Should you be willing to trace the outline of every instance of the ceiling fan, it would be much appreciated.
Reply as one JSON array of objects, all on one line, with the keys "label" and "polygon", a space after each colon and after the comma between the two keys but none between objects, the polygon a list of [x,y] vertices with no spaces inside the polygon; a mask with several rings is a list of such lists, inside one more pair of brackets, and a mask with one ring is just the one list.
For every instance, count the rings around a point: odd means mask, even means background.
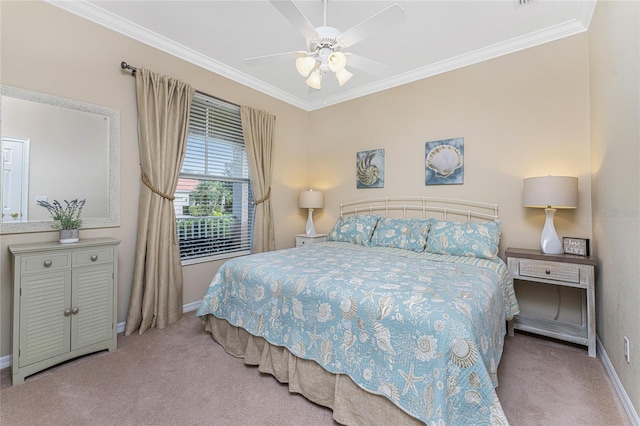
[{"label": "ceiling fan", "polygon": [[379,76],[385,76],[391,73],[392,67],[343,50],[369,37],[375,33],[400,22],[405,18],[405,11],[400,5],[394,4],[381,11],[342,33],[338,28],[330,27],[327,22],[328,8],[328,0],[324,0],[324,22],[322,26],[314,27],[292,0],[270,0],[271,4],[307,39],[307,51],[295,51],[249,58],[243,61],[248,65],[260,65],[280,59],[296,58],[296,69],[304,77],[308,77],[306,82],[309,87],[320,90],[323,76],[328,71],[334,72],[341,87],[354,75],[345,68],[347,64],[352,67]]}]

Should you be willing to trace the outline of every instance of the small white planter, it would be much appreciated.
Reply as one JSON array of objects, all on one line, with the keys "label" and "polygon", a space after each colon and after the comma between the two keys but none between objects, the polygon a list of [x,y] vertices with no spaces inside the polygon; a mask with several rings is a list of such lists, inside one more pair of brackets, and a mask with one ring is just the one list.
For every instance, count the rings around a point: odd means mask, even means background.
[{"label": "small white planter", "polygon": [[60,234],[59,242],[64,244],[67,243],[74,243],[79,241],[79,230],[77,229],[61,229],[60,232],[59,230]]}]

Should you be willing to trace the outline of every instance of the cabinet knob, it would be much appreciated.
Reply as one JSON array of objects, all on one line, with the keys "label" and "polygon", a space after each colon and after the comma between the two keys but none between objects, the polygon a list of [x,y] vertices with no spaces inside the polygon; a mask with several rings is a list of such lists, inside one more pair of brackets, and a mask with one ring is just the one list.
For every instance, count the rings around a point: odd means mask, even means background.
[{"label": "cabinet knob", "polygon": [[545,270],[545,273],[548,275],[550,275],[551,271],[549,270]]},{"label": "cabinet knob", "polygon": [[79,308],[77,307],[73,307],[71,310],[71,314],[75,315],[78,314],[79,310]]},{"label": "cabinet knob", "polygon": [[96,260],[97,262],[98,256],[99,255],[94,254],[92,256],[91,254],[90,260],[95,262]]},{"label": "cabinet knob", "polygon": [[51,266],[52,265],[52,261],[50,260],[45,260],[43,264],[45,268],[46,266],[47,268]]},{"label": "cabinet knob", "polygon": [[65,317],[69,317],[70,316],[72,312],[71,309],[65,309],[64,311],[64,315]]}]

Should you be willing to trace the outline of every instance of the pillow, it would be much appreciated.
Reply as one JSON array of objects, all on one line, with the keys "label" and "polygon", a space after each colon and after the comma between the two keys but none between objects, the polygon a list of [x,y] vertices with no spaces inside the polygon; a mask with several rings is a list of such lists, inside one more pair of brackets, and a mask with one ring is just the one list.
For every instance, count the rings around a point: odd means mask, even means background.
[{"label": "pillow", "polygon": [[370,246],[390,247],[404,249],[423,253],[427,238],[430,224],[430,220],[381,218],[372,236]]},{"label": "pillow", "polygon": [[356,216],[340,217],[332,230],[327,237],[327,241],[336,241],[353,243],[368,246],[371,238],[380,216],[374,215],[365,215],[361,216],[355,215]]},{"label": "pillow", "polygon": [[462,256],[468,256],[489,259],[496,259],[498,252],[498,247],[501,230],[501,223],[497,221],[477,223],[469,222],[464,223],[445,221],[439,221],[431,224],[428,236],[425,250],[437,254],[448,254]]}]

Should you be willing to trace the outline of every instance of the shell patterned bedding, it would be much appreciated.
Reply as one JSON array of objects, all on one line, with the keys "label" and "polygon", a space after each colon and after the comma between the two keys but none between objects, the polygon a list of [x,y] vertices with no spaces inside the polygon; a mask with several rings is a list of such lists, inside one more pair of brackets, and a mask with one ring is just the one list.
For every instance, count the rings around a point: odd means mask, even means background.
[{"label": "shell patterned bedding", "polygon": [[502,353],[506,324],[518,310],[511,280],[503,260],[415,252],[394,248],[370,247],[342,242],[327,242],[305,247],[270,252],[229,260],[218,270],[196,314],[204,320],[207,315],[213,315],[266,340],[272,344],[288,348],[297,357],[313,360],[332,373],[348,375],[358,386],[371,393],[384,396],[410,415],[428,424],[508,424],[494,390],[497,385],[497,369]]}]

